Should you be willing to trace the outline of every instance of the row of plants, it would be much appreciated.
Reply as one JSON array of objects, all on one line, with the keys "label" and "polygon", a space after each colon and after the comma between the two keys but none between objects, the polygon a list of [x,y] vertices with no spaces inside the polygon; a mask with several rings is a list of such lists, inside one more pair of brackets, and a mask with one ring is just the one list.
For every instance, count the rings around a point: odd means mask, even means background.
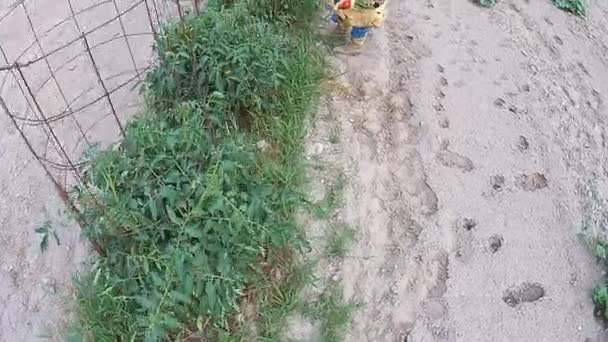
[{"label": "row of plants", "polygon": [[309,245],[296,220],[296,213],[307,201],[301,187],[304,181],[302,152],[308,117],[315,104],[323,71],[322,58],[310,29],[319,3],[314,0],[278,1],[211,1],[203,16],[190,16],[166,26],[156,41],[159,65],[147,75],[143,90],[146,108],[127,125],[125,139],[111,148],[89,152],[82,182],[72,194],[79,205],[79,222],[86,222],[84,233],[101,246],[103,254],[95,257],[89,271],[77,277],[76,316],[68,339],[83,341],[142,341],[181,340],[198,341],[279,340],[286,319],[296,303],[299,291],[309,276],[299,255]]}]

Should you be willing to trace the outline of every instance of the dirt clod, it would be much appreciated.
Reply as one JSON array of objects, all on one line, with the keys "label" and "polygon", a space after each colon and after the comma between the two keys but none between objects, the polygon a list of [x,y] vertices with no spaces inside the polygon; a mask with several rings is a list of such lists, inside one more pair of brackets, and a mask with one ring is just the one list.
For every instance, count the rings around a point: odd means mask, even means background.
[{"label": "dirt clod", "polygon": [[465,230],[470,231],[474,228],[475,228],[477,224],[475,220],[471,218],[464,218],[462,221],[462,225],[461,225]]},{"label": "dirt clod", "polygon": [[531,174],[523,174],[518,177],[516,181],[516,186],[521,189],[525,191],[534,191],[548,187],[548,182],[543,173],[535,172]]},{"label": "dirt clod", "polygon": [[524,151],[528,149],[529,147],[529,143],[526,137],[522,135],[520,135],[518,139],[518,144],[517,146],[520,151]]},{"label": "dirt clod", "polygon": [[499,192],[503,190],[505,184],[505,180],[504,176],[500,175],[495,175],[490,178],[490,182],[491,188],[495,191]]},{"label": "dirt clod", "polygon": [[504,107],[506,103],[502,98],[498,98],[494,101],[494,105],[498,107]]},{"label": "dirt clod", "polygon": [[498,235],[494,235],[489,238],[489,247],[492,253],[496,253],[502,246],[504,242],[504,238],[502,236]]}]

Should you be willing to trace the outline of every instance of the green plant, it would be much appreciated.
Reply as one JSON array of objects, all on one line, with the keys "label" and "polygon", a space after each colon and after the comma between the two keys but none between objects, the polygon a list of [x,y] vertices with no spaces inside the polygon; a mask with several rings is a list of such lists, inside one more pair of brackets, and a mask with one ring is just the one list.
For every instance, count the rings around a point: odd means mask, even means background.
[{"label": "green plant", "polygon": [[[308,115],[314,105],[323,71],[322,57],[317,50],[304,17],[294,17],[318,6],[316,1],[272,2],[282,4],[278,12],[252,8],[253,1],[216,1],[211,4],[204,16],[190,17],[166,27],[156,45],[160,65],[148,74],[143,89],[148,109],[128,125],[123,143],[106,150],[90,152],[82,182],[72,195],[78,203],[85,233],[103,246],[106,253],[95,261],[90,272],[77,276],[77,319],[68,338],[75,340],[123,341],[128,340],[178,340],[194,337],[213,341],[256,340],[277,340],[285,320],[298,303],[298,292],[310,279],[311,272],[300,263],[299,251],[308,245],[296,223],[296,211],[305,198],[300,189],[304,179],[302,154]],[[258,149],[253,142],[268,141],[268,149]],[[292,31],[290,27],[296,24],[304,30]],[[253,308],[253,314],[244,315],[247,307]]]},{"label": "green plant", "polygon": [[346,176],[342,173],[340,173],[334,183],[330,186],[322,200],[315,204],[313,212],[315,216],[319,219],[323,219],[333,214],[337,208],[340,204],[342,200],[344,189],[346,185]]},{"label": "green plant", "polygon": [[586,0],[552,0],[555,5],[559,8],[566,11],[582,17],[586,15],[587,4]]},{"label": "green plant", "polygon": [[321,295],[318,300],[305,306],[304,312],[307,316],[320,322],[321,326],[321,335],[324,342],[337,342],[341,341],[351,320],[352,314],[357,305],[351,301],[345,301],[342,288],[335,284],[328,287]]},{"label": "green plant", "polygon": [[[78,202],[84,204],[81,212],[86,223],[85,233],[106,247],[108,255],[101,259],[94,270],[96,276],[88,280],[79,295],[82,307],[103,308],[103,305],[85,305],[104,299],[96,295],[87,296],[88,288],[103,288],[108,295],[109,311],[93,313],[103,315],[104,319],[89,318],[85,321],[105,321],[116,312],[127,312],[127,316],[115,319],[129,328],[121,331],[110,325],[104,333],[110,336],[126,336],[155,340],[168,334],[179,334],[194,329],[199,321],[205,322],[205,330],[215,330],[215,338],[227,332],[231,313],[236,312],[245,287],[265,280],[259,261],[265,259],[271,250],[299,244],[295,224],[289,213],[281,209],[296,206],[301,198],[298,194],[272,184],[263,165],[258,164],[253,146],[237,136],[229,136],[216,144],[206,132],[204,115],[196,103],[185,103],[167,115],[150,115],[135,122],[128,128],[126,140],[120,148],[99,153],[84,174],[85,183],[77,195]],[[97,206],[90,197],[91,192],[104,206]]]},{"label": "green plant", "polygon": [[157,49],[160,59],[159,67],[147,74],[144,91],[152,108],[167,109],[183,101],[208,100],[214,94],[216,101],[213,107],[217,112],[235,114],[237,118],[263,114],[270,110],[276,101],[289,66],[285,59],[289,56],[291,44],[286,33],[281,32],[273,25],[250,15],[248,10],[240,5],[236,5],[229,10],[219,11],[210,11],[203,17],[188,16],[182,21],[168,27],[157,42]]},{"label": "green plant", "polygon": [[489,8],[493,7],[497,4],[497,0],[476,0],[476,3],[483,7]]},{"label": "green plant", "polygon": [[327,250],[327,254],[333,257],[341,258],[345,257],[351,245],[356,239],[356,230],[350,226],[342,224],[334,226],[328,234]]},{"label": "green plant", "polygon": [[47,221],[35,229],[35,232],[41,236],[40,249],[43,253],[48,247],[49,237],[52,236],[58,246],[61,245],[59,238],[54,228],[49,221]]},{"label": "green plant", "polygon": [[268,20],[285,24],[299,24],[309,22],[313,19],[319,7],[320,2],[313,0],[246,0],[247,5],[254,15],[264,18]]},{"label": "green plant", "polygon": [[597,309],[601,311],[604,319],[608,321],[608,287],[604,286],[599,286],[593,289],[592,297]]},{"label": "green plant", "polygon": [[340,142],[340,136],[341,132],[340,131],[340,127],[336,125],[337,126],[332,126],[330,130],[329,142],[332,144],[336,144]]}]

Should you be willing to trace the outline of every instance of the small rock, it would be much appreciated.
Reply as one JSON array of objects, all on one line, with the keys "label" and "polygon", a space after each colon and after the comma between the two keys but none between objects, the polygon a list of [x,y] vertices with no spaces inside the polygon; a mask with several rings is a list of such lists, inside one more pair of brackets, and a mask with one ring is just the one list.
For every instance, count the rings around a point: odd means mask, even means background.
[{"label": "small rock", "polygon": [[493,190],[499,192],[503,190],[505,184],[505,180],[504,176],[500,175],[493,175],[490,180],[490,184]]},{"label": "small rock", "polygon": [[494,101],[494,105],[498,107],[504,107],[505,103],[506,104],[505,100],[501,99],[503,98],[498,98]]},{"label": "small rock", "polygon": [[443,73],[445,70],[443,66],[439,64],[438,63],[437,68],[440,73]]},{"label": "small rock", "polygon": [[502,246],[504,241],[503,237],[499,235],[494,235],[489,238],[489,246],[492,253],[496,253]]},{"label": "small rock", "polygon": [[440,128],[449,128],[449,119],[448,121],[447,117],[442,117],[439,121],[438,123]]},{"label": "small rock", "polygon": [[441,77],[440,79],[440,83],[442,86],[446,86],[448,85],[448,81],[445,77]]},{"label": "small rock", "polygon": [[528,149],[529,147],[529,143],[526,137],[521,135],[520,135],[518,139],[518,148],[520,151],[524,151]]},{"label": "small rock", "polygon": [[473,219],[469,218],[465,218],[462,225],[465,230],[469,231],[476,227],[476,221]]},{"label": "small rock", "polygon": [[257,142],[256,145],[257,146],[259,150],[263,152],[267,150],[270,145],[264,140],[261,140]]},{"label": "small rock", "polygon": [[324,147],[325,146],[321,143],[315,143],[313,149],[315,155],[319,155],[323,153]]},{"label": "small rock", "polygon": [[508,108],[509,111],[513,113],[517,113],[517,107],[513,105],[510,105]]}]

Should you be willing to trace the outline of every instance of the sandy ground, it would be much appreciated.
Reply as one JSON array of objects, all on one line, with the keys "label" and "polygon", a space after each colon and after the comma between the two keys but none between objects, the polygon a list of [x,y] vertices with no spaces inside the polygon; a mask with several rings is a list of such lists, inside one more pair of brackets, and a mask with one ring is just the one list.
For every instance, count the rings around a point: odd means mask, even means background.
[{"label": "sandy ground", "polygon": [[[336,54],[337,84],[322,105],[310,138],[310,158],[327,169],[343,169],[349,178],[344,207],[335,217],[358,228],[358,241],[345,261],[328,263],[329,278],[343,282],[348,297],[363,305],[355,315],[346,341],[602,341],[601,325],[594,318],[590,292],[602,271],[576,234],[584,227],[599,230],[605,222],[606,164],[606,101],[608,86],[608,4],[593,1],[586,22],[560,11],[548,1],[503,0],[493,9],[480,8],[466,1],[390,1],[386,26],[376,31],[366,47],[356,56]],[[318,168],[320,181],[327,184],[336,175]]]}]

